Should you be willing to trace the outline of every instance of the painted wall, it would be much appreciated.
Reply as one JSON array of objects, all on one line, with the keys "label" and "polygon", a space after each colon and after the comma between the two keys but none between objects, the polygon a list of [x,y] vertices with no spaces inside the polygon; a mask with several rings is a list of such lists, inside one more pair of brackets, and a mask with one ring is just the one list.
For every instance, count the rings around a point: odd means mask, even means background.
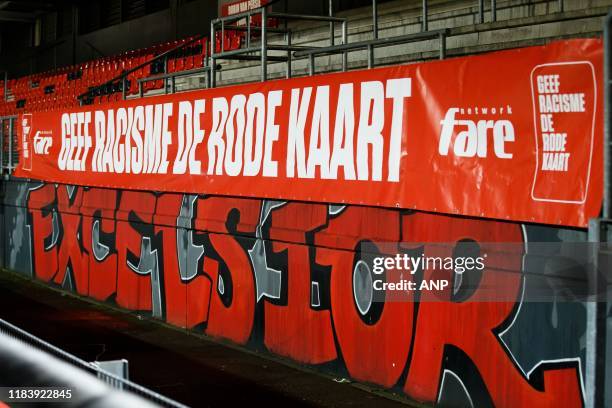
[{"label": "painted wall", "polygon": [[[0,260],[5,267],[84,296],[119,305],[184,328],[231,341],[249,348],[271,352],[328,372],[406,393],[416,400],[448,406],[487,407],[575,407],[583,405],[586,311],[582,304],[528,303],[521,299],[543,267],[536,259],[504,258],[504,267],[517,273],[508,273],[503,284],[516,293],[516,302],[432,302],[426,301],[373,303],[362,273],[354,270],[356,253],[362,242],[454,242],[467,239],[484,242],[574,241],[586,239],[586,232],[388,209],[293,202],[99,189],[3,180],[2,185]],[[490,275],[484,272],[479,285],[488,285]],[[427,247],[403,248],[407,251],[427,251]],[[425,278],[438,272],[424,271]]]}]

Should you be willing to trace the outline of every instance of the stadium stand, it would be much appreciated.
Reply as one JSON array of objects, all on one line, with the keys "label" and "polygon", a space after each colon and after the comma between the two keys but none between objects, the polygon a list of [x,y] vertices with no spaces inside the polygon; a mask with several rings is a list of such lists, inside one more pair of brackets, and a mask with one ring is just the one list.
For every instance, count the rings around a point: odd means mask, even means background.
[{"label": "stadium stand", "polygon": [[[173,50],[168,59],[168,72],[175,72],[202,66],[207,48],[207,39],[186,38],[175,42],[170,42],[143,49],[128,52],[124,54],[91,61],[74,66],[64,67],[57,70],[8,80],[6,88],[3,81],[1,85],[3,101],[0,105],[0,117],[23,112],[32,112],[74,107],[79,105],[78,96],[97,86],[110,80],[133,68],[143,66],[128,77],[128,94],[137,94],[137,79],[159,72],[160,67],[152,64],[144,65],[158,55]],[[120,99],[122,90],[118,87],[107,87],[96,91],[95,102],[108,102]],[[160,89],[164,84],[160,81],[147,83],[147,90]],[[227,36],[229,42],[235,41],[229,32]],[[188,47],[181,46],[189,43]]]},{"label": "stadium stand", "polygon": [[[404,1],[383,3],[379,6],[377,23],[373,23],[370,8],[355,9],[338,15],[348,21],[348,44],[372,38],[373,24],[377,24],[374,36],[391,37],[449,28],[446,41],[447,55],[460,55],[522,45],[529,45],[545,42],[547,37],[558,38],[559,31],[569,32],[573,35],[590,35],[600,29],[600,21],[607,9],[604,1],[593,1],[593,7],[584,10],[577,1],[510,1],[496,2],[495,10],[479,9],[477,1],[450,1],[430,2],[426,18],[418,1],[407,8]],[[78,96],[93,90],[92,98],[85,103],[102,103],[122,99],[122,84],[103,85],[127,71],[140,67],[127,76],[126,96],[137,96],[139,79],[165,73],[176,73],[204,67],[209,51],[208,37],[190,37],[58,69],[17,78],[0,80],[0,116],[79,106]],[[330,45],[330,34],[325,24],[297,21],[286,21],[282,29],[270,30],[270,42],[284,38],[289,32],[292,47],[314,48]],[[377,65],[436,58],[439,47],[435,39],[425,38],[421,41],[387,47],[378,59]],[[220,84],[255,81],[259,79],[252,66],[258,64],[243,57],[224,63]],[[215,52],[238,50],[248,42],[245,19],[234,24],[234,28],[215,33]],[[268,71],[270,78],[285,76],[285,64],[278,64],[280,51],[270,52],[278,60],[270,59]],[[355,51],[348,55],[348,68],[363,68],[367,59],[366,51]],[[340,69],[340,55],[331,55],[316,61],[325,71]],[[151,81],[143,81],[143,93],[164,90],[164,81],[159,78]],[[248,34],[256,43],[261,23],[260,15],[252,15],[249,24],[253,28]],[[306,58],[293,63],[292,74],[306,74],[308,70]],[[268,19],[267,28],[279,27],[278,19]],[[335,40],[341,40],[340,26],[336,24],[334,35]],[[155,58],[167,52],[166,61]]]}]

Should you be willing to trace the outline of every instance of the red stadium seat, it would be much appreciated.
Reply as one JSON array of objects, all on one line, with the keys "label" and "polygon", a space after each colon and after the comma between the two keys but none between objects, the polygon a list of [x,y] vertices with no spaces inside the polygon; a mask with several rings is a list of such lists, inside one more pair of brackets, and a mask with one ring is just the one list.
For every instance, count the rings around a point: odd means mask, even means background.
[{"label": "red stadium seat", "polygon": [[[194,41],[195,36],[179,40],[166,42],[144,49],[134,50],[118,55],[85,62],[80,64],[17,78],[12,78],[7,81],[7,95],[4,94],[4,83],[0,79],[0,115],[9,115],[17,113],[69,108],[79,106],[78,96],[85,93],[89,89],[103,84],[117,77],[122,73],[153,59],[153,58],[178,46],[189,42],[189,45],[173,56],[169,56],[165,70],[169,73],[202,67],[209,52],[207,37]],[[223,39],[218,36],[215,40],[215,47],[220,51],[222,41],[225,50],[237,49],[242,45],[244,34],[240,32],[227,31]],[[157,67],[152,73],[150,65],[145,65],[128,76],[129,83],[128,94],[136,94],[138,90],[138,79],[157,74],[165,71]],[[121,100],[123,94],[119,88],[109,86],[96,93],[93,99],[95,103],[115,102]],[[144,84],[144,90],[164,89],[164,80],[159,79]],[[9,100],[5,102],[5,95]]]}]

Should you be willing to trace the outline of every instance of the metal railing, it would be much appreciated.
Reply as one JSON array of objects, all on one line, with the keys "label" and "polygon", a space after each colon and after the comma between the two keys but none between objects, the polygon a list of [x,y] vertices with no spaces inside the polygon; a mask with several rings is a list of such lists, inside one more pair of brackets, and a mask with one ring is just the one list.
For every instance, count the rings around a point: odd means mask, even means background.
[{"label": "metal railing", "polygon": [[[139,96],[144,96],[144,84],[151,81],[164,80],[164,93],[174,93],[176,89],[176,78],[206,73],[206,83],[208,87],[217,87],[217,73],[221,68],[217,60],[228,60],[260,61],[260,81],[268,80],[268,62],[284,62],[286,66],[286,78],[292,77],[292,66],[294,59],[309,58],[309,74],[315,74],[314,57],[322,55],[342,54],[342,71],[347,71],[348,60],[347,55],[351,51],[368,50],[367,66],[372,68],[375,64],[375,48],[439,38],[439,55],[441,59],[446,58],[446,40],[449,34],[448,29],[429,30],[430,13],[429,0],[421,0],[420,33],[384,38],[379,38],[379,23],[378,0],[372,0],[372,39],[353,43],[348,42],[348,22],[346,18],[334,16],[334,0],[328,0],[328,15],[310,15],[273,12],[271,7],[281,0],[273,0],[262,6],[236,14],[211,20],[209,41],[205,51],[203,67],[199,68],[168,73],[168,59],[176,52],[205,37],[203,35],[163,53],[123,73],[109,81],[91,89],[78,97],[82,102],[100,93],[99,90],[111,86],[120,86],[124,100],[127,96],[127,83],[129,75],[160,60],[164,61],[164,72],[159,74],[137,79]],[[321,47],[292,45],[292,31],[288,29],[287,22],[295,20],[315,21],[329,23],[329,46]],[[481,24],[485,22],[485,13],[490,12],[490,22],[497,22],[498,0],[477,0],[477,21]],[[226,51],[224,38],[227,31],[245,32],[244,46]],[[271,27],[268,19],[275,19],[283,22],[283,28]],[[277,34],[282,37],[282,43],[270,43],[270,34]],[[336,44],[336,24],[341,24],[341,44]],[[557,12],[564,12],[564,0],[557,0]],[[218,32],[221,36],[220,51],[216,52],[216,38]],[[259,17],[262,26],[252,25],[255,16]],[[254,44],[253,33],[259,34],[259,41]],[[246,21],[245,25],[239,25],[238,21]]]},{"label": "metal railing", "polygon": [[[205,67],[169,73],[165,73],[137,79],[138,85],[138,93],[140,97],[144,97],[144,83],[153,81],[162,80],[164,81],[164,94],[172,93],[176,92],[176,78],[195,75],[203,73],[210,74],[210,69],[206,65]],[[216,68],[218,71],[222,66],[218,64]]]},{"label": "metal railing", "polygon": [[[378,47],[382,47],[408,43],[430,39],[438,38],[440,43],[439,54],[439,59],[444,59],[446,55],[446,41],[447,29],[436,30],[393,37],[368,40],[352,43],[314,49],[308,50],[297,51],[293,54],[295,58],[305,57],[309,57],[309,75],[315,75],[315,57],[323,55],[332,55],[343,51],[345,56],[347,52],[366,49],[368,53],[368,68],[374,67],[374,49]],[[347,70],[344,63],[342,70]]]},{"label": "metal railing", "polygon": [[[246,30],[247,34],[244,48],[226,51],[222,40],[220,52],[214,52],[212,47],[210,53],[211,61],[208,65],[212,67],[209,78],[209,87],[216,87],[216,77],[215,73],[216,59],[261,60],[261,81],[267,81],[267,61],[286,62],[286,77],[290,78],[292,74],[292,62],[294,58],[309,58],[309,75],[315,74],[315,57],[322,55],[342,54],[342,71],[346,71],[348,67],[348,52],[366,49],[368,53],[368,67],[372,67],[374,63],[374,48],[382,47],[436,38],[440,39],[440,58],[445,58],[446,52],[446,41],[447,29],[428,31],[428,0],[422,0],[422,33],[411,34],[381,39],[378,34],[378,0],[372,0],[372,25],[373,39],[349,44],[348,37],[348,19],[333,16],[333,0],[329,0],[329,15],[325,16],[278,13],[268,11],[270,4],[230,16],[218,18],[211,21],[211,47],[218,31],[223,39],[226,30]],[[286,22],[292,20],[301,20],[325,22],[329,22],[330,26],[329,35],[329,46],[321,47],[292,45],[291,36],[291,30],[275,30],[268,27],[268,18],[282,20]],[[281,33],[285,35],[284,44],[269,44],[268,32]],[[260,32],[260,44],[251,46],[251,30],[256,30]],[[341,24],[342,44],[335,44],[335,24]],[[260,17],[261,27],[253,28],[251,23],[256,14]],[[246,28],[228,24],[246,19]],[[287,55],[269,55],[268,51],[284,51]]]},{"label": "metal railing", "polygon": [[[347,71],[347,53],[360,50],[368,50],[368,68],[375,66],[375,48],[439,38],[439,55],[441,60],[446,57],[446,41],[449,31],[445,29],[429,30],[430,13],[428,0],[422,0],[421,9],[421,32],[417,33],[385,38],[379,38],[378,0],[372,0],[372,39],[353,43],[348,42],[348,22],[346,18],[334,17],[333,12],[333,0],[329,0],[329,16],[319,16],[297,15],[283,13],[275,13],[268,10],[272,3],[234,15],[216,19],[211,22],[211,47],[216,34],[219,30],[223,36],[226,30],[247,30],[246,43],[244,48],[226,51],[222,40],[220,52],[210,51],[212,69],[209,76],[208,87],[216,87],[215,61],[219,59],[261,60],[261,81],[267,80],[267,61],[286,62],[286,77],[290,78],[292,74],[292,60],[299,58],[309,58],[309,75],[315,74],[314,57],[322,55],[342,54],[342,71]],[[276,30],[268,26],[268,18],[277,18],[285,21],[295,19],[329,22],[330,26],[329,39],[329,46],[324,47],[306,46],[293,46],[291,40],[292,30]],[[498,0],[478,0],[478,23],[485,23],[485,12],[490,12],[490,22],[497,22]],[[277,44],[271,45],[268,41],[268,34],[273,32],[285,34],[284,44]],[[342,44],[335,44],[335,27],[338,23],[342,24]],[[251,47],[251,33],[254,29],[261,33],[261,39],[259,44]],[[250,27],[254,15],[259,15],[261,19],[261,27]],[[227,24],[246,19],[246,28]],[[557,0],[557,12],[562,12],[564,8],[564,0]],[[285,51],[286,55],[269,55],[268,51]]]},{"label": "metal railing", "polygon": [[[125,71],[108,81],[90,89],[76,97],[80,100],[81,104],[86,103],[89,98],[93,98],[104,89],[120,85],[123,100],[125,100],[127,96],[127,86],[128,76],[135,72],[160,60],[164,60],[164,69],[167,73],[168,59],[175,53],[187,47],[204,38],[204,35],[199,35],[188,41],[179,45],[156,56],[147,61]],[[208,69],[205,65],[202,69],[206,70]],[[204,59],[207,60],[207,54]]]},{"label": "metal railing", "polygon": [[[485,22],[484,15],[486,11],[485,8],[485,0],[478,0],[478,21],[481,25]],[[497,0],[490,0],[490,5],[489,10],[491,15],[490,20],[492,22],[497,22]],[[564,12],[564,0],[557,0],[557,12]],[[427,0],[423,0],[424,4],[424,8]],[[424,15],[424,19],[426,20],[428,16]]]},{"label": "metal railing", "polygon": [[0,319],[0,332],[20,341],[36,348],[92,374],[112,387],[118,389],[131,392],[162,406],[177,408],[187,408],[187,406],[130,381],[117,376],[100,368],[94,363],[87,362],[65,351],[4,320]]},{"label": "metal railing", "polygon": [[[330,26],[329,42],[332,47],[335,41],[335,24],[341,24],[342,45],[346,45],[348,41],[347,18],[333,17],[333,2],[330,0],[330,15],[324,16],[272,12],[268,10],[271,4],[229,16],[218,18],[211,21],[210,30],[211,46],[209,67],[212,67],[209,78],[209,87],[216,87],[216,61],[226,59],[251,60],[259,60],[261,64],[261,81],[268,80],[267,67],[267,61],[286,62],[286,77],[290,78],[292,74],[292,57],[291,53],[296,51],[313,49],[317,47],[296,46],[292,45],[290,30],[275,29],[268,26],[268,19],[276,19],[284,22],[300,20],[318,22],[328,22]],[[245,47],[226,51],[223,38],[226,30],[242,30],[235,23],[241,20],[246,20],[246,30]],[[269,32],[284,34],[284,44],[270,44],[268,36]],[[221,32],[221,51],[216,52],[214,44],[217,32]],[[252,45],[252,30],[258,31],[260,35],[260,44]],[[261,27],[252,27],[253,16],[260,16]],[[284,52],[286,55],[269,55],[269,51]],[[346,69],[347,62],[346,55],[343,55],[343,69]]]},{"label": "metal railing", "polygon": [[19,157],[17,149],[17,137],[16,132],[17,116],[0,116],[0,172],[4,173],[5,169],[8,174],[11,174],[13,170],[18,164]]}]

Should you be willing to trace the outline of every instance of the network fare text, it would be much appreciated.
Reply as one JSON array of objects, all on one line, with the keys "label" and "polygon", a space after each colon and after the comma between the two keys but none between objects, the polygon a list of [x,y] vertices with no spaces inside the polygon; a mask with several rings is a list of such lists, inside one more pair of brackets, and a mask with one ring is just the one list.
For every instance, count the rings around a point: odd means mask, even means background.
[{"label": "network fare text", "polygon": [[384,81],[372,81],[268,91],[166,103],[149,104],[61,114],[61,148],[56,162],[61,171],[125,174],[181,174],[227,176],[250,176],[381,181],[399,182],[403,135],[406,131],[405,105],[411,94],[411,78],[397,78]]}]

